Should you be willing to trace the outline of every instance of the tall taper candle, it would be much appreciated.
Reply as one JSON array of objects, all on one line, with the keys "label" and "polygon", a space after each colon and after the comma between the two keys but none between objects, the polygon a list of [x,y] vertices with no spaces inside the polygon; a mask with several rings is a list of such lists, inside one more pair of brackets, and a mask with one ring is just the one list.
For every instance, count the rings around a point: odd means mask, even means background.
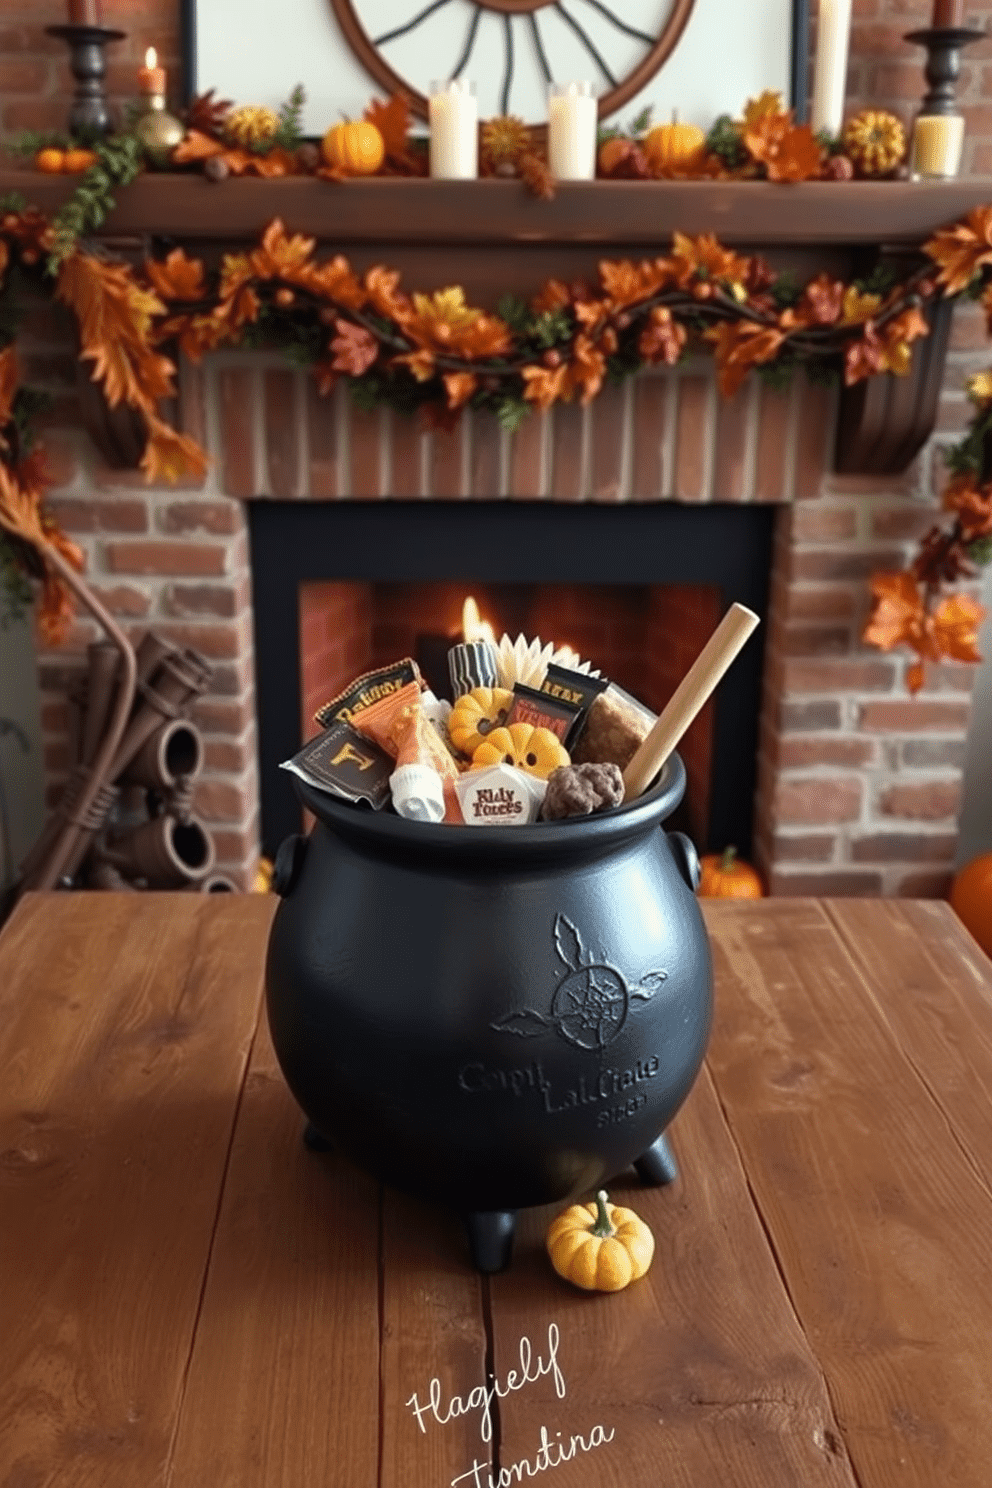
[{"label": "tall taper candle", "polygon": [[933,28],[960,28],[964,22],[964,0],[934,0],[931,24]]},{"label": "tall taper candle", "polygon": [[832,136],[839,135],[843,119],[852,0],[819,0],[819,8],[811,124],[814,133],[825,129]]}]

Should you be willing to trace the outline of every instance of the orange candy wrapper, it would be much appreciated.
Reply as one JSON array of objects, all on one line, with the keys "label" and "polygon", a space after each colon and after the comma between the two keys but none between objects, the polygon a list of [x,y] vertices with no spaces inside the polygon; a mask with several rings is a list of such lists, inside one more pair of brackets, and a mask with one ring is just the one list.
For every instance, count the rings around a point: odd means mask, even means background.
[{"label": "orange candy wrapper", "polygon": [[380,699],[353,716],[352,727],[375,742],[395,759],[398,769],[410,765],[426,766],[434,770],[442,780],[445,808],[444,821],[461,824],[463,818],[453,786],[459,774],[457,764],[426,717],[422,708],[420,685],[414,681]]}]

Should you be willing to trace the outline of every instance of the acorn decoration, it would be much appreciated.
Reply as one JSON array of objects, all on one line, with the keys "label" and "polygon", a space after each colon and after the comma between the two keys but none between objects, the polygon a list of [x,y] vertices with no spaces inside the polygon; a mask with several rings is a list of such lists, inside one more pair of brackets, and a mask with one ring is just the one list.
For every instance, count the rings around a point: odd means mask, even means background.
[{"label": "acorn decoration", "polygon": [[280,130],[280,119],[276,112],[265,106],[246,105],[232,110],[227,116],[223,125],[225,138],[233,146],[247,149],[268,144]]},{"label": "acorn decoration", "polygon": [[892,175],[902,162],[906,154],[907,144],[905,131],[902,122],[896,115],[883,110],[865,109],[851,117],[845,125],[842,138],[845,152],[860,176],[877,179]]}]

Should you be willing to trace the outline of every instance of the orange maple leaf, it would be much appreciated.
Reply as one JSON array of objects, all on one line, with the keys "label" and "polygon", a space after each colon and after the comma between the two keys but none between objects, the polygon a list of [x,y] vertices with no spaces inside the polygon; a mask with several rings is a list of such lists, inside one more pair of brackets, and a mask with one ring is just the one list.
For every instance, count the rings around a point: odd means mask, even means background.
[{"label": "orange maple leaf", "polygon": [[504,355],[512,349],[513,343],[512,333],[506,323],[496,316],[481,314],[470,323],[453,330],[450,344],[454,351],[469,360],[476,360]]},{"label": "orange maple leaf", "polygon": [[850,386],[887,369],[887,355],[886,348],[876,331],[871,320],[865,322],[862,336],[846,343],[844,349],[844,384]]},{"label": "orange maple leaf", "polygon": [[671,263],[674,280],[680,288],[689,289],[698,298],[707,298],[712,295],[714,284],[725,284],[742,292],[751,267],[749,259],[742,257],[723,247],[712,233],[693,238],[676,231],[673,235],[673,251]]},{"label": "orange maple leaf", "polygon": [[967,287],[977,270],[984,265],[992,263],[992,206],[975,207],[961,223],[940,230],[923,245],[923,251],[941,267],[936,281],[943,286],[946,294],[955,294]]},{"label": "orange maple leaf", "polygon": [[252,251],[248,259],[250,271],[259,278],[281,278],[294,283],[308,272],[316,240],[298,233],[289,238],[281,220],[277,218],[271,221],[263,234],[259,247]]},{"label": "orange maple leaf", "polygon": [[790,111],[783,114],[765,114],[752,125],[745,127],[743,136],[746,147],[754,159],[765,165],[769,181],[799,182],[817,175],[821,167],[822,150],[809,125],[794,125]]},{"label": "orange maple leaf", "polygon": [[616,261],[599,261],[599,273],[601,284],[612,304],[618,308],[638,303],[655,295],[672,280],[672,263],[664,257],[653,260],[642,260],[636,264],[628,260]]},{"label": "orange maple leaf", "polygon": [[885,368],[899,376],[906,376],[910,370],[912,359],[911,343],[921,337],[929,335],[929,325],[917,307],[910,307],[886,323],[881,333],[885,349]]},{"label": "orange maple leaf", "polygon": [[638,349],[642,358],[651,365],[662,363],[676,365],[687,337],[685,329],[673,319],[671,312],[666,306],[656,306],[651,311],[647,323],[641,331],[638,341]]},{"label": "orange maple leaf", "polygon": [[992,533],[992,485],[980,489],[976,487],[972,475],[962,474],[952,478],[944,490],[942,500],[943,509],[955,512],[960,525],[963,541],[969,542]]},{"label": "orange maple leaf", "polygon": [[174,364],[154,351],[150,339],[153,317],[165,314],[165,307],[158,297],[138,284],[129,265],[107,262],[76,251],[62,261],[54,294],[74,310],[78,323],[81,343],[80,357],[93,363],[92,379],[101,383],[111,408],[122,402],[149,412],[158,399],[173,396]]},{"label": "orange maple leaf", "polygon": [[188,129],[183,139],[171,152],[171,160],[173,164],[184,164],[202,161],[225,153],[226,148],[224,144],[196,129]]},{"label": "orange maple leaf", "polygon": [[902,643],[913,643],[913,638],[921,636],[925,614],[923,600],[920,590],[913,576],[907,572],[882,572],[871,575],[870,586],[873,597],[873,606],[863,633],[863,641],[887,651]]},{"label": "orange maple leaf", "polygon": [[577,388],[581,388],[580,402],[584,405],[589,404],[599,391],[606,373],[606,357],[600,347],[585,335],[580,334],[575,337],[572,349],[572,359],[568,365],[571,383]]},{"label": "orange maple leaf", "polygon": [[318,265],[311,264],[294,276],[294,281],[317,295],[334,301],[348,309],[355,310],[361,309],[367,301],[367,295],[356,275],[352,271],[348,260],[341,255],[337,255],[332,259]]},{"label": "orange maple leaf", "polygon": [[182,248],[177,247],[163,260],[145,259],[144,271],[153,288],[163,300],[177,299],[182,300],[195,300],[203,298],[206,292],[204,281],[204,267],[201,261],[188,258]]},{"label": "orange maple leaf", "polygon": [[37,612],[38,626],[46,643],[56,645],[64,639],[74,614],[71,592],[60,574],[46,559],[48,548],[55,548],[70,565],[80,571],[86,566],[83,553],[42,509],[40,491],[22,483],[10,468],[0,462],[0,527],[31,546],[40,556],[44,564],[44,574]]},{"label": "orange maple leaf", "polygon": [[547,410],[557,401],[571,401],[573,385],[568,364],[564,364],[552,369],[536,365],[527,365],[520,370],[525,384],[524,399],[535,404],[542,411]]},{"label": "orange maple leaf", "polygon": [[978,650],[978,631],[985,616],[985,611],[982,605],[967,595],[955,594],[944,598],[935,608],[930,619],[933,638],[940,655],[965,662],[980,662],[982,658]]},{"label": "orange maple leaf", "polygon": [[146,417],[149,437],[140,465],[148,481],[157,483],[166,482],[172,484],[183,478],[202,479],[207,473],[208,461],[204,452],[191,437],[180,432],[153,414]]},{"label": "orange maple leaf", "polygon": [[719,389],[724,396],[730,396],[737,390],[752,367],[773,360],[785,339],[785,334],[781,330],[744,321],[726,321],[704,332],[705,339],[713,341]]},{"label": "orange maple leaf", "polygon": [[339,317],[333,322],[338,335],[331,341],[331,349],[335,354],[331,364],[334,370],[356,377],[361,376],[375,361],[379,353],[379,341],[368,329]]},{"label": "orange maple leaf", "polygon": [[376,311],[386,319],[402,324],[412,313],[412,307],[408,296],[397,291],[400,278],[399,271],[389,270],[380,265],[369,269],[365,276],[365,290],[368,300]]},{"label": "orange maple leaf", "polygon": [[843,309],[845,289],[842,281],[832,278],[828,272],[823,271],[805,287],[797,303],[783,312],[780,317],[780,325],[786,329],[800,328],[812,325],[833,325],[839,320]]},{"label": "orange maple leaf", "polygon": [[478,385],[478,379],[474,374],[467,372],[445,373],[443,378],[448,398],[448,408],[453,409],[459,408],[471,398]]},{"label": "orange maple leaf", "polygon": [[530,300],[530,308],[535,315],[556,311],[570,305],[572,301],[571,291],[564,283],[553,279],[546,282],[540,291]]},{"label": "orange maple leaf", "polygon": [[401,161],[406,154],[408,147],[408,134],[410,123],[410,112],[406,100],[399,95],[395,95],[386,103],[376,100],[372,100],[364,113],[365,120],[373,124],[382,135],[387,156]]}]

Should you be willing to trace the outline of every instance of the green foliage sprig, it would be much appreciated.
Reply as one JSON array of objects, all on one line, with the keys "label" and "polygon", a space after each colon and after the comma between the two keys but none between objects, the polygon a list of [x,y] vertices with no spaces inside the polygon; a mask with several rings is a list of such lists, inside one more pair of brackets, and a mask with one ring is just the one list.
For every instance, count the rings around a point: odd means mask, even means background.
[{"label": "green foliage sprig", "polygon": [[144,165],[144,148],[138,136],[129,132],[124,132],[96,142],[91,147],[97,155],[97,162],[83,173],[73,193],[51,219],[55,242],[48,260],[48,272],[55,274],[60,264],[74,249],[78,240],[100,228],[115,205],[113,190],[131,184]]}]

